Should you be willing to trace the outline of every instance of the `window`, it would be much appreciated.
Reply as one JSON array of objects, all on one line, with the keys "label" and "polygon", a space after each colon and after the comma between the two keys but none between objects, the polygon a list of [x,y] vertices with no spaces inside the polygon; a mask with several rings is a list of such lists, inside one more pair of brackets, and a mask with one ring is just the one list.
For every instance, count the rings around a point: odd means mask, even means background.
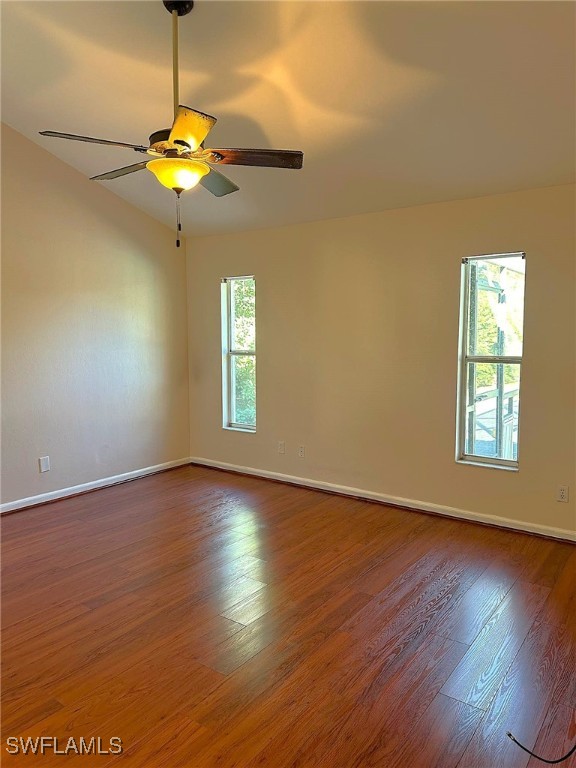
[{"label": "window", "polygon": [[521,370],[522,362],[525,269],[525,253],[509,253],[466,258],[462,264],[462,278],[458,402],[457,460],[496,466],[514,468],[518,466],[518,436]]},{"label": "window", "polygon": [[253,276],[226,278],[222,280],[222,376],[223,408],[223,427],[247,431],[256,431],[256,356],[255,299],[255,281]]}]

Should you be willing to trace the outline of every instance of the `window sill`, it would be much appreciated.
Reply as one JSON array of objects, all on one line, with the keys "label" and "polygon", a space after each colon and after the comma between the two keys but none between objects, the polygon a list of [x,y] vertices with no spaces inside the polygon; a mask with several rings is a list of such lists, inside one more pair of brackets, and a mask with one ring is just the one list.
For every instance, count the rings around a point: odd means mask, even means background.
[{"label": "window sill", "polygon": [[223,426],[222,428],[227,431],[239,432],[251,434],[256,434],[256,428],[245,427],[229,426]]},{"label": "window sill", "polygon": [[512,472],[518,472],[519,470],[518,465],[506,465],[488,462],[483,462],[480,460],[458,458],[455,463],[460,464],[507,471]]}]

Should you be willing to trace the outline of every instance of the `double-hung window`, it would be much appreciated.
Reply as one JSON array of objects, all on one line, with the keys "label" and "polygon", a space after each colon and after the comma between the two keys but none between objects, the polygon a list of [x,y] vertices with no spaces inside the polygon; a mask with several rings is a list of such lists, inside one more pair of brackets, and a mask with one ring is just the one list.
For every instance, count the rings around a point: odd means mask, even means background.
[{"label": "double-hung window", "polygon": [[525,264],[525,253],[518,252],[465,258],[462,263],[457,442],[457,460],[515,469],[518,465],[518,448],[520,389],[523,343]]},{"label": "double-hung window", "polygon": [[223,404],[223,428],[252,431],[256,431],[256,337],[255,314],[255,280],[253,276],[223,278],[221,296],[222,320],[222,382]]}]

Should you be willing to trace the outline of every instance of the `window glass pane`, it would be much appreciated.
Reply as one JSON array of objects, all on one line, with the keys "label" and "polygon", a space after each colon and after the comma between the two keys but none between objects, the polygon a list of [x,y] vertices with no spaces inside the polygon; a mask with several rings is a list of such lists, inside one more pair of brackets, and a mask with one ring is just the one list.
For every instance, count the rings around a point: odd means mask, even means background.
[{"label": "window glass pane", "polygon": [[522,356],[522,342],[524,303],[524,282],[525,260],[519,257],[497,257],[479,260],[471,260],[469,265],[468,306],[469,310],[468,327],[468,355]]},{"label": "window glass pane", "polygon": [[467,378],[465,440],[465,453],[469,455],[498,459],[517,460],[520,366],[516,364],[468,363],[467,368]]},{"label": "window glass pane", "polygon": [[231,350],[247,351],[255,350],[255,281],[251,279],[231,280]]},{"label": "window glass pane", "polygon": [[255,356],[231,356],[231,366],[230,375],[231,393],[230,406],[231,410],[230,419],[232,423],[249,426],[256,426],[256,375]]}]

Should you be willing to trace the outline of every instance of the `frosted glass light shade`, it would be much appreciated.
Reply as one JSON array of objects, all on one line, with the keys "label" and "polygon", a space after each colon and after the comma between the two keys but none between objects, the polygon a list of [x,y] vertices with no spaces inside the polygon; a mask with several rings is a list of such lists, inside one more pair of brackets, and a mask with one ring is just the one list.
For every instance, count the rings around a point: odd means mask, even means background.
[{"label": "frosted glass light shade", "polygon": [[169,157],[153,159],[146,164],[147,169],[153,173],[161,184],[168,188],[178,192],[191,189],[198,184],[202,177],[206,175],[210,169],[206,164],[189,159],[181,158],[170,158]]}]

